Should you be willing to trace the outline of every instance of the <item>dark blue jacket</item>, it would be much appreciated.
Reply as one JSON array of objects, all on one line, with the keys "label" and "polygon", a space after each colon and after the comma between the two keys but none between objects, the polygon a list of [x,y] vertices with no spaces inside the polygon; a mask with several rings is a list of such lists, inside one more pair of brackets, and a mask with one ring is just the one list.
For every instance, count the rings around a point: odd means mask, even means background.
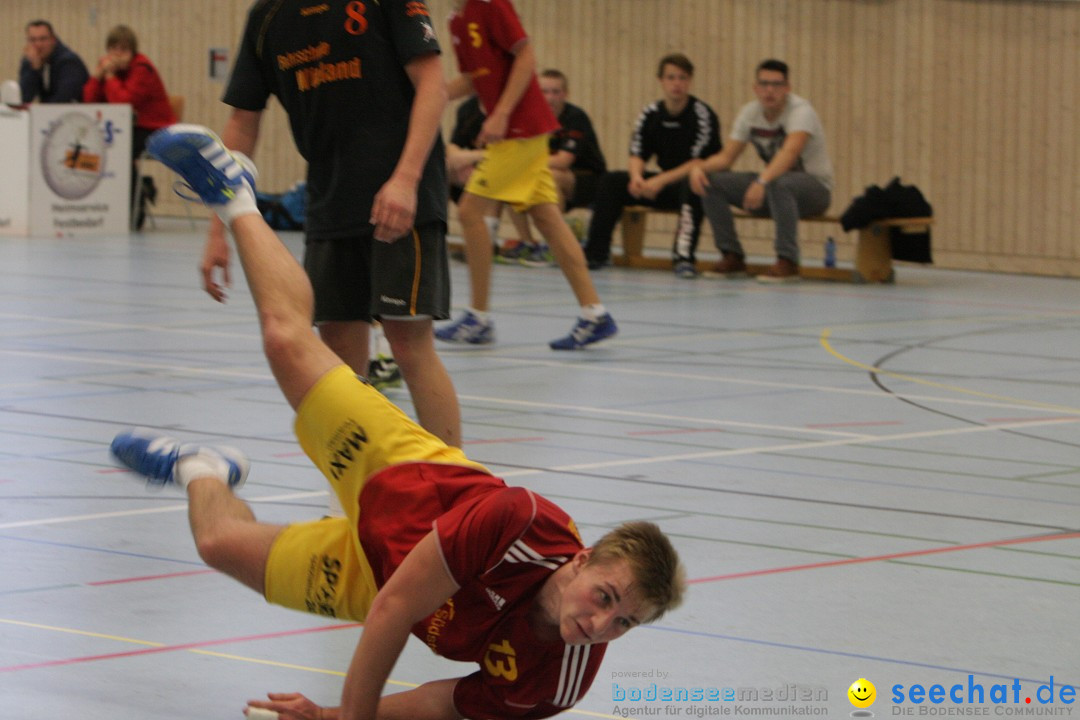
[{"label": "dark blue jacket", "polygon": [[89,78],[88,70],[80,57],[58,39],[56,46],[40,70],[34,70],[26,58],[22,59],[19,72],[19,81],[23,102],[28,103],[37,100],[43,103],[58,103],[81,102],[83,87]]}]

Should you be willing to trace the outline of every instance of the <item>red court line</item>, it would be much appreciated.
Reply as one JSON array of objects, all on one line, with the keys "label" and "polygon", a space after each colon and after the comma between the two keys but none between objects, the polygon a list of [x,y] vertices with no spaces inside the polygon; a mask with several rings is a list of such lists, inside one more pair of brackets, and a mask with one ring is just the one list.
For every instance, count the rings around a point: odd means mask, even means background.
[{"label": "red court line", "polygon": [[992,541],[963,545],[950,546],[865,557],[850,558],[800,565],[741,572],[689,580],[687,584],[695,584],[775,574],[890,560],[978,549],[1056,540],[1063,540],[1080,538],[1080,532],[1067,533]]},{"label": "red court line", "polygon": [[363,623],[351,623],[349,624],[285,631],[281,632],[215,640],[141,649],[123,652],[71,658],[28,664],[4,667],[0,667],[0,673],[60,666],[79,663],[122,658],[159,653],[201,648],[225,644],[270,639],[305,634],[361,627]]},{"label": "red court line", "polygon": [[96,581],[84,583],[89,586],[101,586],[134,582],[176,578],[218,572],[213,569],[202,569],[198,570],[148,576],[135,577],[101,581]]}]

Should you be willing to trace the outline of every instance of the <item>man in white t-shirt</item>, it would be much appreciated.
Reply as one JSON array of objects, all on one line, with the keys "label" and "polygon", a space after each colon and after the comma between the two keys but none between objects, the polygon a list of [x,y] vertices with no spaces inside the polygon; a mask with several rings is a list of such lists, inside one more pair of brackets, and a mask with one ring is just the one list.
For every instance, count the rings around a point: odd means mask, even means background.
[{"label": "man in white t-shirt", "polygon": [[[769,58],[757,66],[754,88],[757,98],[743,107],[736,118],[730,140],[720,152],[698,163],[690,172],[689,180],[692,190],[703,197],[703,205],[712,227],[716,243],[723,256],[711,274],[729,277],[746,275],[745,254],[736,234],[730,205],[735,205],[752,214],[772,217],[776,224],[775,248],[778,261],[757,278],[764,282],[789,282],[799,279],[799,253],[797,231],[799,218],[823,214],[830,205],[833,174],[820,119],[808,101],[790,92],[787,63]],[[751,142],[766,166],[761,172],[733,172],[728,170]]]}]

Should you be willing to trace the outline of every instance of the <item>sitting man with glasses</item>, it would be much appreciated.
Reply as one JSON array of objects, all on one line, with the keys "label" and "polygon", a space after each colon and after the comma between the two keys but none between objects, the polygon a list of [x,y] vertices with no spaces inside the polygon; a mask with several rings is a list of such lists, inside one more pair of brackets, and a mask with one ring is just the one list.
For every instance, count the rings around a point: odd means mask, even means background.
[{"label": "sitting man with glasses", "polygon": [[[787,63],[769,58],[758,65],[754,88],[757,99],[745,105],[736,117],[730,140],[720,152],[696,164],[690,171],[689,180],[692,191],[703,197],[704,210],[712,226],[715,240],[722,257],[711,274],[729,277],[746,276],[745,254],[736,234],[731,206],[737,206],[749,213],[774,219],[776,227],[775,246],[778,261],[757,279],[763,282],[791,282],[799,279],[798,219],[823,214],[830,205],[833,174],[820,118],[808,101],[790,92]],[[748,144],[752,142],[766,167],[760,172],[733,172],[729,170]]]}]

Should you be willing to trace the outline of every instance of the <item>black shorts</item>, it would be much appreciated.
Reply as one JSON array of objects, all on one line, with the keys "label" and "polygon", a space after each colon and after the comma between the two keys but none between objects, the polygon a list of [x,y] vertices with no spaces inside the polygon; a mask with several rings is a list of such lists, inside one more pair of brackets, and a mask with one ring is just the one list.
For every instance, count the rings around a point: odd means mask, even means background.
[{"label": "black shorts", "polygon": [[449,318],[450,286],[444,223],[434,222],[415,229],[412,234],[390,243],[374,240],[374,228],[358,236],[329,239],[306,238],[304,267],[315,290],[315,323],[333,321],[370,321],[374,319],[425,315],[437,320]]},{"label": "black shorts", "polygon": [[591,207],[596,197],[599,180],[599,176],[595,173],[584,171],[575,171],[575,185],[572,197],[567,200],[566,209],[568,210],[576,208]]}]

